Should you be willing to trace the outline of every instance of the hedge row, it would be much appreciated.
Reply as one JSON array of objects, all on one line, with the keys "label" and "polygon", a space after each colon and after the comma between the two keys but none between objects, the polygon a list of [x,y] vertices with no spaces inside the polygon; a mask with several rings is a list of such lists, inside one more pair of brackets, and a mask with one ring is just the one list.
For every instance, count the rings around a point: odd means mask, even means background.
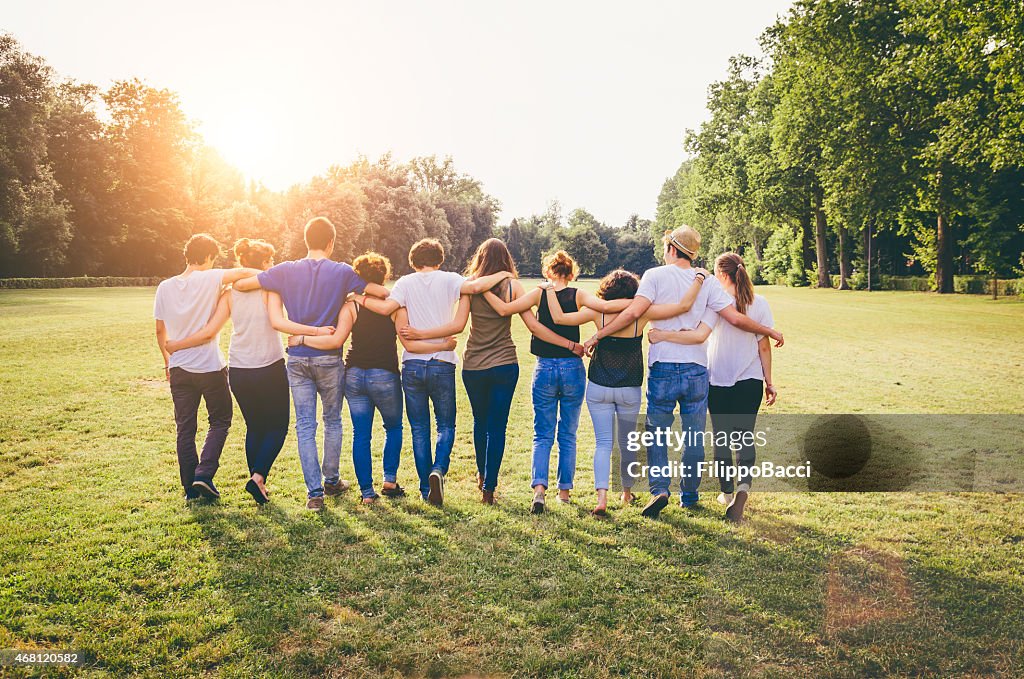
[{"label": "hedge row", "polygon": [[87,277],[53,278],[0,278],[0,289],[36,289],[59,288],[125,287],[157,286],[165,277]]},{"label": "hedge row", "polygon": [[[872,281],[872,288],[878,290],[892,290],[926,292],[934,290],[934,277],[928,276],[893,276],[881,275],[878,280]],[[965,276],[954,276],[954,292],[964,294],[992,295],[992,279],[984,276]],[[1005,296],[1024,295],[1024,279],[999,279],[998,284],[998,296]],[[866,281],[862,275],[854,274],[850,279],[850,284],[853,289],[866,289]],[[839,286],[839,275],[831,275],[834,288]]]}]

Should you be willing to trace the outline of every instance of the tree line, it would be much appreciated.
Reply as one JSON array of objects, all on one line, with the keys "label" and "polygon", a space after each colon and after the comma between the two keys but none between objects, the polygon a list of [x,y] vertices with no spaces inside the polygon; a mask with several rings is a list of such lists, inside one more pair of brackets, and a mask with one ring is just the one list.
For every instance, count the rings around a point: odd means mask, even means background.
[{"label": "tree line", "polygon": [[688,222],[703,233],[709,253],[731,249],[747,253],[764,281],[832,288],[835,273],[840,288],[865,287],[880,275],[929,274],[938,292],[953,292],[953,273],[1004,277],[1020,275],[1024,260],[1024,8],[1018,0],[875,0],[799,0],[788,14],[761,35],[764,58],[732,57],[726,78],[708,88],[709,120],[685,136],[689,157],[664,185],[659,197],[656,224],[660,230]]},{"label": "tree line", "polygon": [[279,259],[303,256],[301,227],[311,216],[326,215],[338,228],[335,258],[348,259],[370,249],[389,256],[398,274],[408,270],[406,255],[410,244],[424,237],[439,238],[447,252],[446,268],[461,269],[480,242],[494,235],[507,239],[524,275],[539,275],[543,254],[561,246],[580,259],[585,274],[603,274],[614,261],[641,271],[654,264],[650,222],[634,216],[621,228],[607,226],[580,208],[563,220],[561,206],[553,202],[544,214],[515,219],[498,227],[499,201],[485,192],[479,181],[458,171],[451,158],[421,157],[398,163],[387,155],[373,162],[363,157],[280,192],[248,180],[202,140],[174,93],[133,79],[116,82],[108,90],[60,78],[42,58],[26,53],[14,37],[0,34],[0,277],[111,276],[166,276],[180,269],[182,244],[193,233],[206,231],[228,245],[241,236],[267,239],[279,248]]}]

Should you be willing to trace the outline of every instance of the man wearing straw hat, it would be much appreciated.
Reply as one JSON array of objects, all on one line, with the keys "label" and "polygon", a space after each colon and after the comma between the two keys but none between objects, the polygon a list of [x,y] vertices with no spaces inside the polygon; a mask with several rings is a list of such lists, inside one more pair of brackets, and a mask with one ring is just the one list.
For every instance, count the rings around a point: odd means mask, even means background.
[{"label": "man wearing straw hat", "polygon": [[[601,329],[584,344],[589,353],[601,338],[611,335],[633,323],[644,314],[651,305],[674,302],[697,280],[702,281],[702,288],[690,310],[676,317],[651,322],[653,328],[672,331],[695,329],[702,323],[713,329],[720,316],[733,325],[748,332],[769,336],[781,347],[784,337],[779,331],[759,324],[737,310],[717,279],[696,271],[693,266],[702,241],[699,233],[691,227],[684,225],[664,234],[663,243],[664,265],[645,271],[632,304]],[[647,431],[657,433],[669,430],[678,403],[685,445],[682,461],[680,506],[691,508],[697,504],[699,483],[698,463],[704,461],[703,433],[707,415],[708,381],[706,344],[679,344],[672,342],[650,344],[648,359],[649,371],[647,391]],[[652,497],[642,513],[646,518],[657,518],[669,501],[671,476],[651,473],[649,480]],[[664,436],[654,436],[654,445],[648,446],[648,468],[668,468],[668,454]]]}]

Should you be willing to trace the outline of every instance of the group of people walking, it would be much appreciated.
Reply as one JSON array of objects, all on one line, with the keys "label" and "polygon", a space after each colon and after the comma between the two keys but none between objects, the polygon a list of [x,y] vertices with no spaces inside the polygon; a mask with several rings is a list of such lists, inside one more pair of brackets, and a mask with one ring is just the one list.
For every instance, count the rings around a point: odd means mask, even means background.
[{"label": "group of people walking", "polygon": [[[340,477],[342,399],[350,403],[353,465],[364,504],[406,494],[398,480],[405,406],[420,494],[429,504],[442,505],[456,431],[456,336],[471,325],[462,360],[462,378],[472,409],[478,485],[482,502],[492,505],[505,450],[509,416],[520,371],[510,323],[518,314],[532,334],[530,350],[537,358],[531,386],[534,414],[531,512],[544,512],[553,446],[559,448],[555,479],[559,501],[568,502],[575,483],[578,419],[585,400],[594,425],[595,516],[607,514],[612,454],[618,429],[624,504],[634,502],[626,436],[638,419],[644,375],[643,334],[649,327],[648,428],[670,427],[677,404],[684,427],[703,432],[709,405],[714,429],[752,429],[763,393],[769,405],[775,401],[769,337],[782,344],[766,301],[755,294],[741,257],[730,252],[716,259],[714,276],[692,265],[700,246],[699,233],[687,226],[664,236],[664,264],[638,276],[620,269],[602,278],[596,295],[571,285],[579,271],[569,253],[558,251],[543,260],[544,284],[527,292],[505,243],[492,237],[480,245],[463,275],[443,270],[445,252],[438,240],[424,239],[411,246],[408,262],[414,271],[385,288],[392,269],[387,257],[371,252],[357,257],[351,265],[330,260],[337,232],[329,220],[318,216],[305,225],[306,258],[275,264],[272,244],[243,238],[234,245],[236,269],[212,268],[222,249],[210,235],[194,235],[185,246],[186,271],[159,284],[154,305],[157,338],[174,402],[180,480],[187,498],[220,497],[213,480],[232,419],[232,393],[246,422],[247,490],[258,505],[268,502],[267,477],[286,440],[293,401],[299,454],[310,510],[322,510],[325,496],[341,494],[350,485]],[[741,520],[751,478],[741,473],[736,480],[719,479],[727,518]],[[669,501],[669,478],[652,477],[644,515],[655,519]],[[383,422],[382,485],[377,493],[372,455],[373,421],[378,412]],[[726,446],[714,453],[723,464],[753,465],[752,445],[734,453]],[[681,481],[681,506],[695,506],[700,478],[692,473]],[[206,401],[210,427],[200,453],[196,448],[199,401]],[[230,317],[233,327],[227,363],[219,349],[219,331]],[[703,446],[686,446],[684,468],[704,459]],[[649,465],[667,464],[666,447],[648,447]],[[592,323],[598,332],[581,343],[580,326]],[[323,423],[321,457],[316,432]],[[288,334],[287,357],[279,333]],[[583,355],[591,355],[589,372],[584,368]],[[343,362],[340,349],[350,339]],[[400,362],[395,340],[404,348]]]}]

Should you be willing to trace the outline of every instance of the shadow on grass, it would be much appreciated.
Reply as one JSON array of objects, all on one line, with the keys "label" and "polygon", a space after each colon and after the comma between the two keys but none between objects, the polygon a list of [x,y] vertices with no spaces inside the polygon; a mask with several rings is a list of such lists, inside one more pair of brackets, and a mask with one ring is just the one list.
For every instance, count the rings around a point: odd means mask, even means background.
[{"label": "shadow on grass", "polygon": [[[706,673],[747,674],[752,666],[767,674],[822,673],[992,672],[1020,651],[1003,637],[985,636],[983,622],[1008,592],[988,588],[993,600],[982,609],[960,612],[959,621],[976,623],[957,630],[947,609],[931,601],[936,588],[970,589],[979,584],[951,571],[929,571],[927,592],[916,592],[912,569],[899,556],[862,550],[847,535],[823,533],[786,517],[755,510],[747,526],[728,526],[714,509],[692,514],[670,507],[659,522],[641,518],[638,507],[614,510],[600,521],[579,505],[561,506],[536,517],[512,502],[488,508],[456,497],[440,510],[410,498],[364,507],[350,495],[320,515],[286,511],[272,504],[262,508],[205,507],[193,513],[220,565],[223,589],[245,643],[235,664],[255,671],[286,675],[451,675],[456,674],[585,675]],[[950,654],[951,646],[979,652]]]}]

